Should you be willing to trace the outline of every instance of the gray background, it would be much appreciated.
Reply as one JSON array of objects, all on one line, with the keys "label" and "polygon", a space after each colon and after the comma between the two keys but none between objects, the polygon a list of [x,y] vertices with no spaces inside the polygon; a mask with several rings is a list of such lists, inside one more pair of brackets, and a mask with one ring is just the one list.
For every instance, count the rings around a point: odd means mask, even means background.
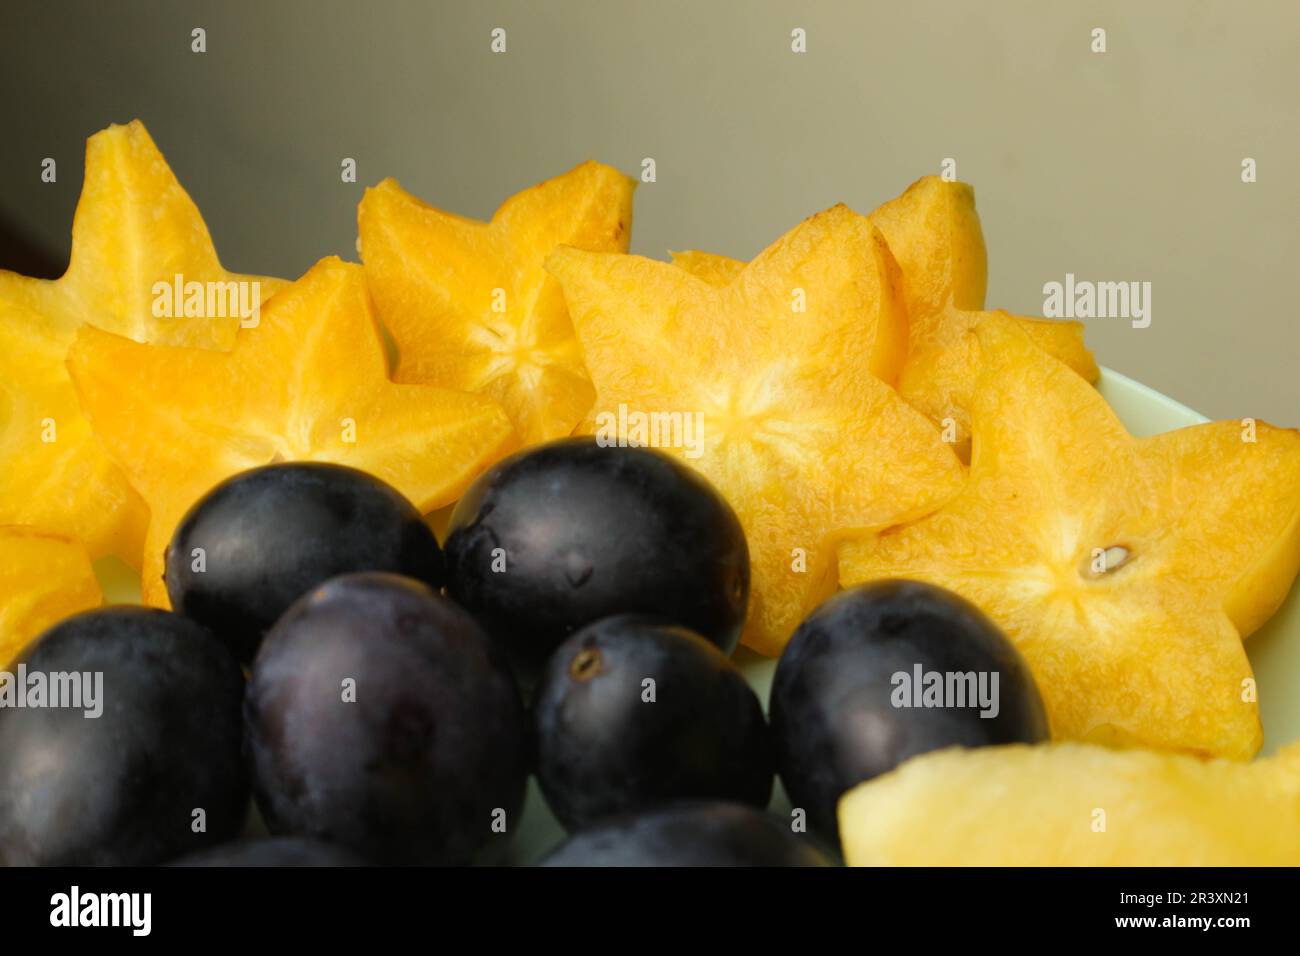
[{"label": "gray background", "polygon": [[[840,200],[866,212],[953,156],[959,177],[975,184],[990,253],[989,305],[1038,314],[1043,284],[1073,272],[1080,278],[1153,282],[1153,323],[1141,331],[1118,319],[1094,319],[1087,331],[1100,360],[1215,417],[1255,416],[1300,426],[1300,337],[1295,326],[1300,237],[1300,107],[1300,2],[1021,3],[1007,0],[931,3],[516,0],[512,2],[40,2],[2,0],[0,32],[0,265],[61,270],[87,135],[112,121],[142,118],[206,216],[225,263],[234,269],[295,276],[325,253],[355,257],[355,205],[364,186],[392,174],[422,198],[464,214],[486,218],[504,196],[592,156],[637,174],[643,156],[657,159],[658,181],[638,189],[632,251],[663,258],[668,248],[702,248],[747,258],[804,216]],[[1242,185],[1239,164],[1246,155],[1258,160],[1259,182]],[[39,183],[41,158],[59,160],[58,184]],[[497,25],[507,29],[507,53],[491,54],[488,34]],[[358,184],[340,183],[341,158],[358,160]],[[207,28],[208,53],[190,53],[190,29]],[[1090,30],[1107,28],[1109,52],[1090,53]],[[808,53],[789,52],[793,27],[807,30]]]}]

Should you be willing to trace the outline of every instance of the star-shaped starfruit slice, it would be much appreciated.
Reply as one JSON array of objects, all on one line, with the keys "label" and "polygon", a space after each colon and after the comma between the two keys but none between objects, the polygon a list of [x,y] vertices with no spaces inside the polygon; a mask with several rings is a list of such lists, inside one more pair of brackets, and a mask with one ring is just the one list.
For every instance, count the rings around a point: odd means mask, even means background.
[{"label": "star-shaped starfruit slice", "polygon": [[561,281],[598,395],[588,429],[602,440],[653,444],[699,470],[723,493],[736,511],[747,535],[752,567],[751,604],[742,640],[763,654],[777,655],[804,614],[834,587],[834,536],[846,530],[878,527],[919,517],[953,495],[962,481],[962,467],[935,427],[881,380],[897,374],[906,334],[895,265],[881,236],[864,218],[840,205],[811,218],[782,237],[725,285],[713,286],[673,265],[639,257],[560,249],[547,266]]},{"label": "star-shaped starfruit slice", "polygon": [[[987,256],[971,186],[930,176],[920,179],[900,196],[876,209],[869,217],[885,236],[902,269],[910,329],[908,357],[897,384],[902,395],[936,422],[951,425],[959,450],[968,447],[973,389],[980,370],[979,346],[971,331],[987,312],[983,312],[987,277]],[[1009,316],[1033,342],[1092,383],[1101,374],[1090,351],[1085,347],[1082,323],[1017,316]]]},{"label": "star-shaped starfruit slice", "polygon": [[545,258],[560,244],[593,251],[626,252],[629,243],[634,182],[613,168],[588,161],[565,174],[526,189],[507,200],[486,223],[439,210],[418,200],[390,179],[367,191],[358,209],[359,247],[379,315],[397,343],[399,360],[395,375],[397,381],[427,383],[490,395],[503,404],[527,445],[569,434],[591,406],[595,396],[558,283],[544,271]]},{"label": "star-shaped starfruit slice", "polygon": [[[969,409],[979,365],[978,342],[970,332],[984,315],[987,268],[986,250],[971,186],[930,176],[922,178],[899,197],[879,207],[867,217],[882,232],[902,271],[904,299],[909,321],[908,355],[895,384],[902,395],[937,423],[949,429],[949,438],[964,458],[969,449]],[[1021,326],[1034,342],[1090,381],[1096,381],[1100,371],[1083,341],[1082,323],[1016,316],[1000,311]],[[744,263],[725,256],[692,250],[673,253],[673,263],[714,285],[730,281]]]},{"label": "star-shaped starfruit slice", "polygon": [[843,543],[839,575],[844,586],[881,578],[914,578],[949,588],[980,606],[1018,645],[1037,679],[1055,736],[1118,745],[1138,745],[1245,759],[1259,749],[1261,736],[1253,679],[1238,631],[1258,625],[1281,601],[1295,576],[1300,555],[1300,433],[1259,423],[1244,429],[1239,422],[1210,423],[1143,439],[1131,437],[1098,393],[1080,377],[1036,346],[1008,319],[988,319],[977,328],[985,360],[974,397],[972,457],[968,482],[958,497],[922,520]]},{"label": "star-shaped starfruit slice", "polygon": [[[58,280],[42,280],[0,271],[0,522],[32,525],[82,539],[95,559],[110,553],[138,566],[147,512],[141,499],[95,441],[79,407],[63,361],[77,329],[85,322],[136,340],[229,349],[241,320],[237,295],[249,311],[284,284],[280,280],[233,274],[221,267],[203,219],[139,121],[97,132],[87,143],[84,183],[73,222],[71,255],[67,272]],[[189,286],[191,296],[175,296],[178,275],[182,292]],[[209,310],[208,287],[214,290]]]},{"label": "star-shaped starfruit slice", "polygon": [[0,670],[6,669],[30,641],[67,616],[102,604],[102,595],[85,548],[73,539],[23,526],[0,526]]},{"label": "star-shaped starfruit slice", "polygon": [[388,377],[383,345],[360,267],[330,257],[266,304],[257,327],[242,330],[232,352],[143,345],[89,326],[80,330],[67,361],[85,410],[101,441],[147,500],[152,512],[145,550],[141,589],[148,604],[167,606],[162,573],[164,550],[185,511],[219,481],[246,469],[282,460],[328,461],[357,467],[393,485],[426,512],[455,500],[474,477],[518,443],[505,411],[491,398],[432,386],[391,383]]}]

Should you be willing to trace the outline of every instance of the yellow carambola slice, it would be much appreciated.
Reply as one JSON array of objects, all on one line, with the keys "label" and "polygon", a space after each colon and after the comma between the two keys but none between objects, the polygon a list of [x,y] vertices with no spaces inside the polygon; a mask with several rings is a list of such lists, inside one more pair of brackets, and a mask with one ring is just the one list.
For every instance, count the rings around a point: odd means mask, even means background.
[{"label": "yellow carambola slice", "polygon": [[504,405],[526,445],[567,435],[590,408],[595,397],[558,283],[542,268],[546,257],[560,244],[595,251],[626,252],[630,235],[634,181],[610,167],[589,161],[564,174],[531,187],[508,199],[486,224],[439,210],[409,195],[391,178],[367,191],[358,211],[359,247],[379,315],[395,339],[400,353],[395,379],[484,393]]},{"label": "yellow carambola slice", "polygon": [[382,342],[360,267],[332,258],[322,261],[266,305],[255,328],[243,329],[231,353],[145,345],[89,327],[82,328],[69,354],[68,365],[85,410],[101,442],[149,502],[151,516],[141,586],[147,603],[168,606],[162,574],[166,547],[185,511],[221,480],[249,468],[283,460],[329,461],[362,469],[393,485],[425,512],[453,502],[477,475],[518,444],[505,410],[488,397],[431,386],[390,382]]},{"label": "yellow carambola slice", "polygon": [[102,604],[102,596],[85,549],[80,543],[65,537],[19,526],[0,526],[0,669],[5,669],[35,637],[67,616]]},{"label": "yellow carambola slice", "polygon": [[1235,421],[1196,426],[1145,439],[1132,438],[1096,391],[1007,320],[989,319],[977,328],[985,360],[973,408],[973,443],[969,480],[961,493],[939,510],[915,523],[846,541],[840,551],[840,581],[846,586],[877,578],[914,578],[949,588],[978,604],[1010,637],[1032,667],[1056,737],[1172,749],[1239,758],[1256,753],[1262,739],[1251,671],[1238,632],[1258,626],[1286,595],[1300,560],[1300,433],[1260,424],[1246,431]]},{"label": "yellow carambola slice", "polygon": [[[961,451],[968,444],[973,390],[980,367],[978,348],[972,329],[990,312],[983,312],[988,260],[971,186],[927,175],[899,196],[876,209],[869,217],[884,235],[902,268],[910,328],[908,359],[899,377],[898,388],[905,398],[935,421],[949,424]],[[993,313],[1011,319],[1033,342],[1090,382],[1099,378],[1099,369],[1083,340],[1083,326],[1077,322],[1013,316],[1002,312]]]},{"label": "yellow carambola slice", "polygon": [[[927,175],[867,217],[882,232],[902,272],[902,289],[909,325],[907,359],[899,371],[896,384],[902,395],[939,425],[945,426],[956,449],[965,457],[969,443],[969,411],[979,367],[978,345],[971,331],[985,313],[987,257],[971,186]],[[1082,324],[998,313],[1014,320],[1037,344],[1091,382],[1099,377],[1099,369],[1084,343]],[[728,257],[693,250],[673,253],[673,262],[711,284],[726,284],[744,264]]]},{"label": "yellow carambola slice", "polygon": [[[148,512],[140,498],[94,440],[67,375],[63,360],[79,326],[87,324],[140,341],[223,349],[232,347],[241,317],[231,304],[257,305],[284,284],[281,280],[230,273],[221,266],[202,217],[139,121],[111,126],[88,139],[84,184],[73,223],[71,259],[66,273],[58,280],[42,280],[0,271],[0,523],[26,524],[81,538],[94,558],[112,554],[137,567]],[[202,309],[187,309],[173,296],[177,282],[204,290]],[[208,287],[224,293],[208,310]],[[227,287],[236,290],[235,300],[224,294]]]},{"label": "yellow carambola slice", "polygon": [[906,331],[894,262],[880,234],[862,217],[839,205],[805,221],[777,241],[724,285],[712,285],[673,265],[639,257],[560,249],[547,266],[561,282],[598,396],[586,431],[598,422],[677,413],[702,422],[702,441],[661,445],[709,478],[734,507],[747,534],[752,570],[751,605],[742,640],[764,654],[778,655],[803,615],[833,588],[834,537],[845,530],[879,527],[919,517],[954,495],[962,480],[962,467],[935,427],[884,383],[896,375],[905,350]]},{"label": "yellow carambola slice", "polygon": [[1091,745],[1063,743],[944,750],[918,756],[890,773],[854,788],[839,801],[839,822],[845,861],[856,866],[1298,866],[1300,855],[1300,744],[1285,748],[1274,757],[1249,763],[1136,750],[1118,751]]}]

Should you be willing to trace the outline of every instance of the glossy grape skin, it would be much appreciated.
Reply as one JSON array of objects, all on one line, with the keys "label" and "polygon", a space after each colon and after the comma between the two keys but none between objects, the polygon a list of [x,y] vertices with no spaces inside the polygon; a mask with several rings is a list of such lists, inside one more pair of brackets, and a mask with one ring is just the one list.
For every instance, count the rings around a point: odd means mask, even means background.
[{"label": "glossy grape skin", "polygon": [[109,607],[76,615],[50,629],[29,646],[20,659],[28,673],[102,673],[102,714],[88,719],[81,708],[0,708],[0,865],[116,866],[151,865],[234,838],[241,828],[248,810],[248,785],[241,751],[243,674],[225,647],[191,620],[164,611],[135,607]]},{"label": "glossy grape skin", "polygon": [[[892,770],[909,757],[942,747],[1044,742],[1049,738],[1048,722],[1039,692],[1026,663],[1009,639],[977,608],[953,592],[920,582],[882,579],[833,595],[804,620],[781,656],[773,682],[769,710],[778,771],[793,806],[806,810],[811,828],[838,843],[836,808],[840,796],[856,784]],[[913,674],[918,663],[924,671],[998,674],[998,714],[992,718],[981,717],[979,707],[895,707],[895,673]]]},{"label": "glossy grape skin", "polygon": [[367,865],[360,857],[346,849],[314,839],[299,837],[269,837],[261,839],[240,840],[188,855],[173,861],[167,865],[175,867],[252,867],[261,868],[284,867],[354,867]]},{"label": "glossy grape skin", "polygon": [[622,614],[590,624],[560,646],[549,661],[534,703],[534,739],[539,783],[555,816],[571,831],[604,816],[674,800],[704,798],[735,800],[763,808],[770,797],[774,777],[768,732],[760,702],[739,671],[715,646],[688,630],[643,616]]},{"label": "glossy grape skin", "polygon": [[364,573],[336,578],[302,597],[269,634],[253,666],[245,710],[255,795],[270,832],[311,836],[349,848],[377,864],[458,864],[470,862],[492,840],[507,840],[519,822],[528,765],[526,716],[513,678],[500,653],[466,612],[417,581],[390,574]]},{"label": "glossy grape skin", "polygon": [[621,815],[600,822],[571,836],[538,864],[545,867],[747,867],[827,866],[830,862],[811,841],[792,832],[790,824],[744,804],[710,801],[666,805],[647,812]]},{"label": "glossy grape skin", "polygon": [[367,473],[339,465],[316,462],[294,462],[265,466],[240,473],[215,487],[189,510],[175,532],[167,550],[165,578],[173,608],[204,625],[228,643],[241,662],[250,663],[264,634],[300,595],[328,579],[348,572],[385,571],[411,576],[436,588],[442,584],[442,557],[436,539],[415,507],[393,488]]},{"label": "glossy grape skin", "polygon": [[509,653],[523,681],[531,686],[550,652],[578,628],[618,613],[650,613],[694,630],[729,655],[738,642],[750,595],[748,550],[740,524],[730,506],[708,482],[681,462],[652,449],[602,447],[592,438],[572,438],[529,449],[503,461],[479,478],[458,504],[452,516],[446,544],[448,594],[477,616]]}]

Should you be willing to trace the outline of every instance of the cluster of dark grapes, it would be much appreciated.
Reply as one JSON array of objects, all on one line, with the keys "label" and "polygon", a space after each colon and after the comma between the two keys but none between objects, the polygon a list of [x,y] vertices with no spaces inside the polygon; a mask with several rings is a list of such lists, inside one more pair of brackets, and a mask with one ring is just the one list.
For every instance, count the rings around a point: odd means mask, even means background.
[{"label": "cluster of dark grapes", "polygon": [[[247,471],[212,490],[185,518],[167,550],[166,583],[175,611],[113,606],[69,618],[37,639],[18,661],[24,674],[101,676],[102,713],[61,706],[0,709],[0,864],[265,865],[461,864],[510,861],[531,773],[553,815],[571,835],[545,858],[552,865],[821,865],[834,857],[836,800],[847,788],[936,746],[1041,740],[1047,732],[1037,692],[1015,650],[976,610],[954,595],[912,582],[882,582],[836,595],[803,622],[777,668],[767,720],[759,698],[733,660],[750,599],[748,549],[735,513],[706,481],[668,455],[574,438],[535,448],[504,461],[477,481],[454,509],[444,549],[417,510],[394,490],[363,473],[335,465],[288,463]],[[990,720],[964,708],[898,709],[890,676],[917,667],[1000,673],[1000,711]],[[778,772],[794,808],[788,817],[767,812]]]}]

